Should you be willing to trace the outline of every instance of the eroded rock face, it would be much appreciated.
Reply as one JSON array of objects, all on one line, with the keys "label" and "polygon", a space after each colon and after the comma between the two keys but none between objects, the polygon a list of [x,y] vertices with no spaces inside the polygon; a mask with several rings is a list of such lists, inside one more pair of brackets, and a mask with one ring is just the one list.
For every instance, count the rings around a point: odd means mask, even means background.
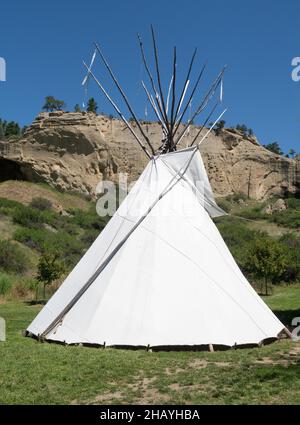
[{"label": "eroded rock face", "polygon": [[[84,113],[53,112],[40,114],[26,132],[23,139],[17,142],[0,142],[0,180],[6,178],[4,174],[10,160],[10,166],[18,169],[16,178],[22,177],[26,180],[47,182],[62,191],[71,191],[95,197],[96,186],[102,180],[118,181],[119,172],[127,173],[129,182],[136,180],[143,170],[148,160],[136,141],[120,120]],[[274,195],[283,195],[287,192],[296,193],[300,186],[299,169],[300,160],[292,160],[272,153],[261,147],[255,138],[245,138],[238,132],[224,129],[218,136],[213,132],[201,145],[201,150],[211,183],[216,196],[223,196],[240,192],[256,199],[264,199]],[[143,128],[154,145],[159,146],[161,142],[161,129],[157,123],[143,124]],[[181,147],[186,147],[196,134],[197,128],[192,128],[189,136],[182,141]]]}]

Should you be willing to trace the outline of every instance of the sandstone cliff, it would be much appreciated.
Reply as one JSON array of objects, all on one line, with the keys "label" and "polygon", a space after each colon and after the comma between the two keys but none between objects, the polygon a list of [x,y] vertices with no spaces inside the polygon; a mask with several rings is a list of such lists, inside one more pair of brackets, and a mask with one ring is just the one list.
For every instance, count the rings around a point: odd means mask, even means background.
[{"label": "sandstone cliff", "polygon": [[[129,181],[136,180],[147,162],[145,155],[121,121],[103,116],[85,113],[52,112],[54,113],[41,113],[27,130],[22,140],[0,142],[0,181],[13,178],[35,181],[44,181],[63,191],[69,191],[94,196],[97,184],[102,180],[118,180],[118,172],[127,172]],[[300,186],[299,161],[290,159],[271,153],[258,144],[255,138],[245,138],[240,134],[231,130],[223,130],[219,136],[213,132],[201,146],[202,155],[216,196],[224,196],[234,193],[242,192],[256,199],[264,199],[273,195],[282,195],[288,192],[296,193]],[[158,123],[142,124],[156,147],[160,144],[161,132]],[[185,147],[198,129],[192,128],[189,136],[180,146]]]}]

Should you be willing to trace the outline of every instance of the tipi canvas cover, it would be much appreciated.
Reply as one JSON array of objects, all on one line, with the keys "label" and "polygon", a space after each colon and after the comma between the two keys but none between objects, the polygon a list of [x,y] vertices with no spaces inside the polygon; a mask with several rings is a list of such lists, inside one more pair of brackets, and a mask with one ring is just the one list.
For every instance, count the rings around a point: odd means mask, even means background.
[{"label": "tipi canvas cover", "polygon": [[285,327],[259,297],[243,275],[233,258],[211,218],[225,214],[215,202],[199,150],[195,147],[153,157],[128,195],[102,232],[51,299],[41,311],[28,328],[28,333],[53,341],[114,346],[197,346],[205,344],[233,346],[243,344],[257,344],[268,338],[275,338]]}]

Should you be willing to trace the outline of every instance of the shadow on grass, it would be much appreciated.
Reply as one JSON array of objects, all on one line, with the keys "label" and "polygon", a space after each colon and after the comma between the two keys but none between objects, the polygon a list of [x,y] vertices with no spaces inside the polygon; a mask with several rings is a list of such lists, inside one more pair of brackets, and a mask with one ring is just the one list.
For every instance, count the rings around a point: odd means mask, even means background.
[{"label": "shadow on grass", "polygon": [[297,309],[293,310],[273,310],[273,312],[278,318],[282,323],[290,329],[292,326],[292,322],[294,318],[299,317],[300,319],[300,309]]},{"label": "shadow on grass", "polygon": [[40,300],[31,300],[23,302],[25,303],[25,304],[30,306],[37,305],[44,305],[49,301],[47,300],[42,299]]}]

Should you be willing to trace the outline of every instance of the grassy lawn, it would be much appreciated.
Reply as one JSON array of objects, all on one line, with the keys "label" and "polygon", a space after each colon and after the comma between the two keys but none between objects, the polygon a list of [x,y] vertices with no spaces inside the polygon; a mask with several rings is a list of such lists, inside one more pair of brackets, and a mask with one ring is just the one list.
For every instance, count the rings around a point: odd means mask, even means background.
[{"label": "grassy lawn", "polygon": [[[163,404],[167,403],[226,404],[300,404],[300,343],[284,340],[261,348],[232,350],[212,353],[204,352],[152,352],[110,349],[99,349],[83,347],[66,347],[56,344],[40,343],[30,338],[21,337],[21,332],[35,316],[41,306],[32,306],[24,302],[10,302],[0,303],[0,315],[7,320],[7,342],[0,342],[0,404],[67,404],[156,403]],[[300,316],[300,285],[278,288],[265,300],[279,316],[289,321],[291,317]]]}]

